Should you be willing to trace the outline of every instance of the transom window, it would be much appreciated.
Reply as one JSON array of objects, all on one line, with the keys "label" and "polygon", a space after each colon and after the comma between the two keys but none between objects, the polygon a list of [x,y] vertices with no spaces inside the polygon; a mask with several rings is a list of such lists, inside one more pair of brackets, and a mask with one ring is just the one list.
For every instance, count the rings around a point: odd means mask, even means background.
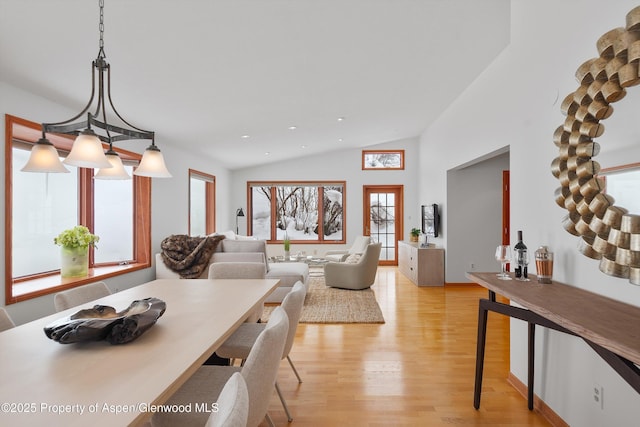
[{"label": "transom window", "polygon": [[344,221],[345,215],[344,203],[346,182],[249,182],[249,205],[250,209],[248,221],[251,228],[250,232],[255,237],[273,242],[280,242],[287,238],[292,241],[303,243],[344,243],[345,239]]}]

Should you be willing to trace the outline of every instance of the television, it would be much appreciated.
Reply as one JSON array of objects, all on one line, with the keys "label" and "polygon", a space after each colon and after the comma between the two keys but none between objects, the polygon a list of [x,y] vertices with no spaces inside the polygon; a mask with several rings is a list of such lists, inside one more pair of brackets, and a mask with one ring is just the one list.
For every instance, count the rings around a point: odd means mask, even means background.
[{"label": "television", "polygon": [[439,233],[440,221],[440,217],[438,208],[438,204],[429,204],[427,205],[422,205],[422,233],[426,234],[427,236],[438,237]]}]

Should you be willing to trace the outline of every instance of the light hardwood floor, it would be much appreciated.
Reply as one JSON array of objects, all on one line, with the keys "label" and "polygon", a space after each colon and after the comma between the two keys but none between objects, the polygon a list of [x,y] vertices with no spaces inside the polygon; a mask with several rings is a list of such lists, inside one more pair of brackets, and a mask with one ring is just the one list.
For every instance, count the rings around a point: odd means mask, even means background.
[{"label": "light hardwood floor", "polygon": [[[487,297],[486,289],[474,286],[416,287],[393,267],[380,267],[373,288],[387,323],[381,325],[361,324],[335,325],[300,324],[291,356],[303,380],[302,385],[298,383],[286,360],[282,362],[277,378],[294,419],[290,426],[438,426],[461,425],[494,426],[545,426],[549,425],[540,415],[527,409],[527,402],[507,381],[509,370],[508,336],[509,320],[495,313],[489,313],[486,359],[481,407],[478,411],[473,408],[473,396],[478,299]],[[278,427],[289,424],[275,392],[268,412]]]}]

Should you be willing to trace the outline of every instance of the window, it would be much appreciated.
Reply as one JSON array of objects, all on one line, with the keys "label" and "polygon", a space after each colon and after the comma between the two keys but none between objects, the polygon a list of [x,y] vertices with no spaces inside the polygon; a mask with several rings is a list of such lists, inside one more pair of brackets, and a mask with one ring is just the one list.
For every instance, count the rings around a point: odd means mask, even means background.
[{"label": "window", "polygon": [[285,236],[292,241],[303,243],[345,243],[344,216],[345,182],[306,182],[302,183],[290,182],[249,182],[249,201],[250,211],[248,220],[251,227],[251,233],[254,237],[272,242],[278,242],[284,240]]},{"label": "window", "polygon": [[[133,238],[128,239],[121,236],[133,236],[134,226],[133,202],[134,195],[132,182],[128,180],[99,180],[93,180],[94,190],[94,233],[101,237],[98,245],[99,249],[94,252],[95,265],[101,264],[129,262],[134,259],[133,250]],[[125,169],[131,177],[133,171],[133,166],[125,165]]]},{"label": "window", "polygon": [[[5,301],[9,304],[150,266],[150,195],[151,189],[150,178],[133,176],[132,180],[118,181],[93,180],[94,169],[67,167],[72,172],[67,174],[26,173],[19,170],[27,161],[32,145],[40,138],[40,124],[6,115],[5,177]],[[74,280],[66,279],[62,281],[59,275],[60,249],[52,240],[62,231],[82,223],[100,237],[97,250],[90,250],[90,277]],[[120,155],[128,172],[132,173],[141,156],[136,153],[115,149]],[[73,141],[72,137],[59,135],[47,135],[61,153],[67,153]]]},{"label": "window", "polygon": [[[68,191],[78,187],[78,174],[54,174],[24,173],[15,168],[12,172],[13,194],[17,196],[13,198],[12,216],[6,216],[13,221],[12,256],[12,268],[14,277],[23,277],[42,272],[52,271],[59,268],[59,251],[53,243],[54,237],[61,231],[77,224],[78,201],[76,191]],[[29,157],[29,151],[13,147],[13,163],[20,165],[26,164]]]},{"label": "window", "polygon": [[404,170],[404,150],[363,150],[362,155],[362,170]]},{"label": "window", "polygon": [[600,181],[605,194],[612,196],[615,201],[615,205],[623,207],[631,214],[637,215],[640,214],[640,201],[637,196],[640,185],[640,163],[628,164],[605,168],[598,172],[597,176]]},{"label": "window", "polygon": [[189,174],[189,232],[191,236],[201,236],[213,233],[215,230],[215,177],[205,173],[190,169]]}]

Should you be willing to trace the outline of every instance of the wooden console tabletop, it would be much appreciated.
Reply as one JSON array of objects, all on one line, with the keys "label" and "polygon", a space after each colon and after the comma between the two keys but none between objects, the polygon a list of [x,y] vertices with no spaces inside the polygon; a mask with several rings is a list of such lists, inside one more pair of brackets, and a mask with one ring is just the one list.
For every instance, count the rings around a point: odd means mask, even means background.
[{"label": "wooden console tabletop", "polygon": [[[640,332],[635,326],[640,318],[640,308],[591,292],[554,281],[550,284],[539,284],[535,275],[530,275],[530,281],[526,282],[515,280],[501,280],[497,278],[496,273],[467,273],[467,277],[489,290],[489,299],[479,299],[478,332],[474,397],[474,408],[479,409],[481,395],[488,310],[526,321],[528,326],[528,406],[531,411],[534,406],[534,384],[535,326],[539,325],[558,331],[580,337],[631,386],[640,393],[640,344]],[[514,306],[496,301],[496,294],[500,294],[522,307]]]},{"label": "wooden console tabletop", "polygon": [[501,295],[571,331],[579,336],[595,343],[635,363],[640,365],[640,329],[636,327],[640,318],[640,307],[635,306],[611,299],[607,297],[555,281],[551,284],[538,284],[536,276],[530,275],[531,281],[525,282],[514,280],[507,281],[497,279],[496,273],[467,273],[468,278],[494,292]]}]

